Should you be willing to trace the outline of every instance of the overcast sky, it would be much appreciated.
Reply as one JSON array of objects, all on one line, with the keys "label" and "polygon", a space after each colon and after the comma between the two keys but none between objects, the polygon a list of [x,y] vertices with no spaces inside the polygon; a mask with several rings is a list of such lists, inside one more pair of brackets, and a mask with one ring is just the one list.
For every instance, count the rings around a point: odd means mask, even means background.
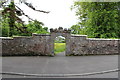
[{"label": "overcast sky", "polygon": [[[76,16],[75,15],[75,11],[71,11],[70,8],[73,3],[74,0],[27,0],[27,2],[29,2],[33,4],[34,7],[35,5],[35,8],[41,10],[50,11],[50,13],[48,14],[43,13],[34,11],[28,7],[24,4],[19,4],[21,5],[17,4],[18,5],[19,5],[22,10],[24,10],[25,13],[31,17],[31,18],[36,19],[44,23],[46,27],[53,28],[58,28],[60,26],[65,28],[69,28],[73,25],[77,23],[77,21],[78,21]],[[24,21],[25,20],[29,20],[26,18],[22,17]]]}]

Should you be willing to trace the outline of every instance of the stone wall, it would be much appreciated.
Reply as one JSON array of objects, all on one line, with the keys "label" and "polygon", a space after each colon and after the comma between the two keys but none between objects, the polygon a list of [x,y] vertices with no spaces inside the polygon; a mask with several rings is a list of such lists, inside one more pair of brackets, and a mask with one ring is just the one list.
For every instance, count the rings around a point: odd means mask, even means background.
[{"label": "stone wall", "polygon": [[20,37],[6,38],[1,38],[2,40],[2,55],[5,56],[14,55],[18,56],[17,55],[21,56],[32,55],[48,55],[50,54],[49,51],[50,53],[49,48],[48,44],[49,45],[48,43],[47,43],[50,37],[50,35],[38,35],[40,34],[36,35],[38,34],[33,34],[33,36],[31,37]]},{"label": "stone wall", "polygon": [[55,37],[60,36],[62,36],[66,38],[66,49],[65,54],[69,56],[70,55],[91,55],[98,54],[96,55],[107,54],[119,54],[120,50],[120,39],[97,39],[87,38],[87,36],[85,35],[72,35],[70,34],[70,30],[60,28],[58,29],[54,29],[56,30],[51,29],[51,34],[47,35],[48,34],[34,34],[30,37],[20,37],[6,38],[1,37],[0,40],[1,41],[3,41],[0,44],[0,48],[2,45],[2,49],[0,49],[1,54],[4,56],[9,56],[13,55],[18,56],[24,56],[33,55],[37,56],[42,55],[54,55],[54,41]]},{"label": "stone wall", "polygon": [[84,35],[80,35],[76,36],[74,34],[71,38],[71,50],[72,50],[71,54],[74,55],[86,55],[101,54],[107,54],[105,55],[110,54],[119,54],[120,39],[99,39],[95,38],[97,39],[93,38],[95,39],[89,38],[85,38],[88,36]]}]

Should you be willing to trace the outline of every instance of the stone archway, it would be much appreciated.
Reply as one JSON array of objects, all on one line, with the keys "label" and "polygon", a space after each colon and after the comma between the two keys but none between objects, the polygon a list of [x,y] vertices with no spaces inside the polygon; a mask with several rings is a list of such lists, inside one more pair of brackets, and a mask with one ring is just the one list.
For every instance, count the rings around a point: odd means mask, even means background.
[{"label": "stone archway", "polygon": [[70,29],[65,29],[67,28],[63,29],[62,27],[57,28],[59,29],[55,29],[51,28],[50,31],[50,51],[52,56],[54,56],[54,41],[56,37],[61,36],[65,37],[66,41],[66,49],[65,54],[66,56],[70,54],[71,50],[70,47],[70,43],[71,33],[70,35],[71,31]]}]

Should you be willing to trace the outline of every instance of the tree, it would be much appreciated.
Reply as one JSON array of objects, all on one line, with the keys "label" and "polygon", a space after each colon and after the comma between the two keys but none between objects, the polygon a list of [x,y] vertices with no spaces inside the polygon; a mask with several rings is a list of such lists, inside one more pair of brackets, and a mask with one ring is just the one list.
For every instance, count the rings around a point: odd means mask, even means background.
[{"label": "tree", "polygon": [[88,35],[86,33],[86,29],[83,27],[78,23],[78,24],[71,26],[71,31],[72,29],[71,33],[73,34],[77,34]]},{"label": "tree", "polygon": [[[2,9],[3,7],[2,13],[2,17],[3,21],[0,22],[3,24],[8,24],[8,26],[6,26],[2,25],[2,29],[3,31],[2,32],[3,36],[12,36],[17,34],[17,35],[22,33],[26,35],[30,35],[32,33],[34,32],[31,32],[27,31],[27,28],[21,18],[18,17],[23,15],[30,19],[31,21],[35,21],[36,23],[36,20],[34,20],[24,13],[23,10],[20,9],[19,6],[15,5],[14,0],[11,0],[10,3],[11,4],[6,5],[7,1],[5,0],[3,1],[0,2],[0,4],[3,6],[0,6]],[[41,10],[36,10],[31,3],[27,3],[26,1],[19,0],[21,4],[22,3],[23,3],[27,5],[27,6],[35,11],[41,12],[44,13],[49,13],[49,12]],[[39,24],[44,24],[40,22],[38,20],[37,23],[39,22]],[[7,31],[8,34],[6,34]],[[7,29],[9,30],[6,30]]]},{"label": "tree", "polygon": [[76,1],[74,4],[73,9],[74,9],[78,10],[76,11],[76,15],[78,16],[80,21],[79,24],[81,26],[85,29],[82,29],[85,31],[85,35],[86,33],[89,37],[102,38],[120,38],[120,22],[119,24],[120,18],[119,13],[120,9],[119,8],[120,2],[84,2]]},{"label": "tree", "polygon": [[[8,26],[6,26],[2,25],[2,29],[3,31],[2,32],[3,36],[10,36],[14,35],[15,31],[15,29],[16,29],[22,32],[23,33],[29,33],[25,30],[24,26],[25,27],[22,20],[17,16],[21,16],[22,15],[20,11],[16,9],[14,2],[11,1],[10,4],[6,5],[2,5],[3,10],[2,11],[2,20],[3,18],[2,24],[8,24]],[[20,27],[16,26],[16,22],[19,23],[23,24],[22,25],[22,27]],[[5,31],[7,31],[3,29],[10,29],[6,32],[8,32],[8,35],[5,35]],[[4,1],[3,3],[5,3]]]},{"label": "tree", "polygon": [[45,25],[43,23],[36,20],[34,21],[30,21],[29,24],[26,24],[27,30],[28,31],[34,33],[39,33],[42,34],[40,33],[44,34],[48,33],[48,28],[46,27],[43,28],[42,26]]},{"label": "tree", "polygon": [[80,26],[78,25],[75,25],[71,26],[71,28],[72,32],[71,30],[72,34],[80,34]]}]

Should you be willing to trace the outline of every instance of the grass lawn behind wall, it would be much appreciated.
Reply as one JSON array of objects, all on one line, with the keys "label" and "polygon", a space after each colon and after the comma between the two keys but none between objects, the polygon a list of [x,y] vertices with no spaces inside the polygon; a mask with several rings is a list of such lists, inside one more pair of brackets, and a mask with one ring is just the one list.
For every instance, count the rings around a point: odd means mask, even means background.
[{"label": "grass lawn behind wall", "polygon": [[66,43],[54,43],[54,53],[56,54],[62,52],[64,52],[66,47]]}]

